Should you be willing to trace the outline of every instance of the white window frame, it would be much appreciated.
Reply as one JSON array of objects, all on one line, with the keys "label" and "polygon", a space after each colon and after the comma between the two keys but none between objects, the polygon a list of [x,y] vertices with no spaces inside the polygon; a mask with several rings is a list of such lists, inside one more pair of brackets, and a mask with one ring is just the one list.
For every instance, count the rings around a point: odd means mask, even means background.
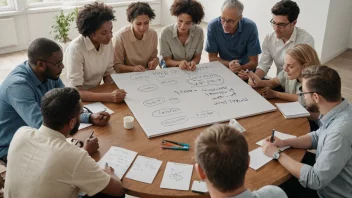
[{"label": "white window frame", "polygon": [[7,4],[9,5],[0,7],[0,12],[9,11],[14,11],[16,8],[16,0],[7,0]]}]

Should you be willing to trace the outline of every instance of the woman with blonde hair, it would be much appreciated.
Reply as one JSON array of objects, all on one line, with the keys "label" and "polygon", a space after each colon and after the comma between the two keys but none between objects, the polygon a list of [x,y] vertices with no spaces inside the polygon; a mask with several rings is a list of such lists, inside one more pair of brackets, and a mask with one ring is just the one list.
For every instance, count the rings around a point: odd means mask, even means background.
[{"label": "woman with blonde hair", "polygon": [[[315,65],[320,65],[320,61],[316,52],[312,47],[306,44],[298,44],[294,48],[287,51],[285,57],[285,61],[284,70],[279,73],[278,76],[269,80],[261,80],[257,75],[252,72],[248,73],[249,79],[248,84],[254,87],[265,87],[260,92],[263,97],[268,98],[278,98],[289,101],[299,101],[304,107],[305,105],[304,97],[296,94],[301,93],[302,85],[302,70],[307,67]],[[284,92],[280,92],[272,90],[272,89],[277,87],[280,86],[286,91]]]}]

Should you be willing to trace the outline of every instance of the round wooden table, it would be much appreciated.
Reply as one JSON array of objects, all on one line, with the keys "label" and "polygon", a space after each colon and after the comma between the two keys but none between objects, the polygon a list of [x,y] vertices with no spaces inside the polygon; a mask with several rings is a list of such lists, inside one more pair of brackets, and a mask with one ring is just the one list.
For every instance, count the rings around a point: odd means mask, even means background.
[{"label": "round wooden table", "polygon": [[[93,126],[83,129],[76,134],[75,138],[83,140],[89,136],[93,128],[95,131],[95,136],[99,139],[100,150],[92,157],[97,161],[102,158],[111,146],[116,146],[135,151],[140,155],[164,161],[152,184],[148,184],[136,181],[123,177],[122,182],[126,193],[130,195],[141,197],[208,197],[208,194],[203,195],[191,192],[191,190],[183,191],[164,189],[160,188],[161,181],[164,173],[167,161],[173,162],[191,164],[195,164],[194,153],[194,139],[207,127],[202,127],[153,138],[148,139],[137,120],[133,129],[128,130],[123,127],[123,117],[128,114],[132,114],[125,102],[117,104],[111,103],[105,103],[106,106],[114,111],[108,124],[105,127]],[[296,136],[300,136],[306,134],[310,129],[309,124],[306,118],[288,119],[286,120],[278,110],[273,112],[240,119],[237,120],[246,130],[244,134],[249,146],[249,152],[259,147],[256,142],[270,136],[273,129]],[[251,190],[255,190],[269,184],[278,185],[290,178],[291,174],[282,167],[277,161],[273,160],[258,170],[248,169],[245,181],[246,186]],[[165,139],[182,142],[189,143],[191,147],[189,151],[165,150],[160,148],[162,139]],[[294,159],[300,161],[303,157],[306,151],[301,149],[291,149],[283,151]],[[115,84],[104,84],[90,90],[98,93],[112,91],[117,88]],[[197,173],[193,170],[191,186],[194,180],[199,180]],[[284,102],[276,99],[269,100],[272,104],[276,102]]]}]

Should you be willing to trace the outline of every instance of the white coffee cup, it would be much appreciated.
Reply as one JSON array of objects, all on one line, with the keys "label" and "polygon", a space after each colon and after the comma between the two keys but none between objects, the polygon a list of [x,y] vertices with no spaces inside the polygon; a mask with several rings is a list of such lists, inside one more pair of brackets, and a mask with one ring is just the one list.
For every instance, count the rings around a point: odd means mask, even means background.
[{"label": "white coffee cup", "polygon": [[134,117],[132,116],[125,116],[124,119],[124,128],[128,129],[132,129],[134,126]]}]

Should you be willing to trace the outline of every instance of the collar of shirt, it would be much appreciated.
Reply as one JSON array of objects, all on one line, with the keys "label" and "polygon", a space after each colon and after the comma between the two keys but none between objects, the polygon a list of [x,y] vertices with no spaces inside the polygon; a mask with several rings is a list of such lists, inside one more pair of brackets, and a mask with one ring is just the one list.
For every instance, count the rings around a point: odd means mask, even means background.
[{"label": "collar of shirt", "polygon": [[[130,41],[133,42],[140,40],[136,38],[134,34],[133,26],[131,24],[130,27],[130,31],[128,31]],[[147,36],[145,35],[149,32],[149,28],[144,34],[141,40],[144,41],[145,41]]]},{"label": "collar of shirt", "polygon": [[[289,39],[285,44],[285,45],[291,42],[295,42],[297,37],[297,27],[294,27],[294,29],[292,33],[290,38]],[[277,42],[280,41],[282,42],[282,39],[280,39],[276,37],[276,40]],[[274,34],[276,33],[274,32],[273,32]]]},{"label": "collar of shirt", "polygon": [[[30,66],[27,60],[25,63],[25,65],[26,69],[30,77],[30,78],[35,86],[38,86],[42,84],[42,83],[35,74],[31,67]],[[42,82],[44,83],[47,81]]]},{"label": "collar of shirt", "polygon": [[322,116],[321,120],[320,121],[325,127],[326,128],[333,119],[342,111],[349,105],[348,101],[343,98],[341,103],[328,112],[326,115]]},{"label": "collar of shirt", "polygon": [[[174,24],[173,29],[173,38],[176,38],[178,36],[177,31],[178,29],[177,24],[178,23]],[[192,25],[192,26],[189,30],[190,33],[188,34],[192,37],[194,37],[195,33],[195,27],[196,29],[195,25]]]},{"label": "collar of shirt", "polygon": [[240,194],[236,195],[237,196],[227,197],[230,198],[244,198],[253,197],[253,196],[250,190],[248,189],[246,190]]},{"label": "collar of shirt", "polygon": [[223,27],[221,23],[221,17],[218,18],[218,23],[220,27],[222,32],[227,35],[229,35],[233,38],[234,36],[237,32],[242,33],[243,24],[245,19],[242,17],[243,18],[239,21],[237,30],[233,33],[235,34],[225,33]]},{"label": "collar of shirt", "polygon": [[[87,37],[83,37],[83,38],[86,48],[87,51],[90,51],[96,48],[95,47],[94,45],[88,36]],[[101,45],[100,46],[101,48]]]},{"label": "collar of shirt", "polygon": [[38,130],[38,132],[44,135],[49,137],[58,138],[63,140],[66,141],[66,137],[62,134],[59,132],[49,128],[43,125],[41,125],[41,126]]}]

